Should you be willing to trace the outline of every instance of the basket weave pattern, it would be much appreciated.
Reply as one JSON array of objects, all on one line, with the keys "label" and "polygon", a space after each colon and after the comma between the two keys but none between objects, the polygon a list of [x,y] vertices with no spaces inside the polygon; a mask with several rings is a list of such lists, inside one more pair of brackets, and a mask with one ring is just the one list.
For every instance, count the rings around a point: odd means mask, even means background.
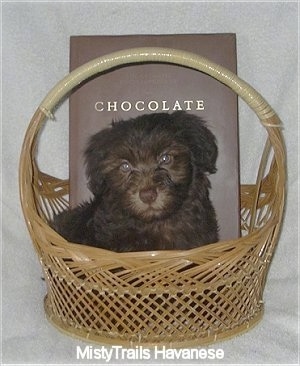
[{"label": "basket weave pattern", "polygon": [[[45,300],[45,311],[50,321],[60,329],[72,335],[97,342],[126,345],[165,345],[175,347],[206,344],[235,335],[250,328],[260,320],[263,313],[263,291],[269,266],[279,234],[284,204],[285,166],[285,150],[278,117],[264,99],[252,88],[235,75],[203,58],[176,50],[154,49],[134,49],[112,54],[89,63],[71,73],[49,92],[30,122],[24,141],[20,163],[20,195],[25,218],[33,242],[45,274],[47,293]],[[52,216],[68,206],[68,181],[55,178],[41,171],[36,162],[38,134],[46,119],[52,115],[52,110],[71,89],[90,76],[122,64],[139,62],[171,62],[205,72],[229,86],[252,108],[267,131],[267,141],[260,165],[256,184],[241,185],[241,238],[184,251],[173,251],[126,253],[116,253],[96,248],[69,243],[50,228],[48,223]]]}]

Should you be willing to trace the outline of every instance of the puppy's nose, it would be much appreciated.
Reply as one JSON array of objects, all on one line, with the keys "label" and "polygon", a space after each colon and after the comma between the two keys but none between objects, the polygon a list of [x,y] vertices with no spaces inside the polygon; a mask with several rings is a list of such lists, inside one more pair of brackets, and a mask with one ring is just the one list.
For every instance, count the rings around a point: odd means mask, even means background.
[{"label": "puppy's nose", "polygon": [[157,197],[157,192],[155,188],[145,188],[141,190],[140,189],[139,196],[141,200],[141,201],[147,204],[149,204],[155,201]]}]

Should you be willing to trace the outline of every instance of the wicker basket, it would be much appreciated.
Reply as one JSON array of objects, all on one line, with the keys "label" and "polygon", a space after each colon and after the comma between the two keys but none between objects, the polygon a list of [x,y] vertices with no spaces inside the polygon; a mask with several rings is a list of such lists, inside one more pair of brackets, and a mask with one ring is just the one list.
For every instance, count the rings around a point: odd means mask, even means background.
[{"label": "wicker basket", "polygon": [[[185,347],[206,344],[231,337],[249,329],[261,319],[264,307],[262,298],[268,269],[279,234],[283,214],[285,190],[285,152],[280,120],[272,108],[253,88],[229,71],[197,55],[177,50],[158,48],[137,48],[118,52],[93,60],[70,73],[53,88],[39,106],[30,123],[25,137],[20,160],[20,196],[25,219],[44,272],[47,285],[47,294],[45,298],[45,309],[48,319],[61,330],[71,335],[95,342],[128,346],[140,345],[149,346]],[[191,68],[207,74],[228,86],[242,98],[254,111],[267,132],[267,140],[259,167],[256,184],[241,185],[241,229],[243,234],[240,239],[222,242],[186,251],[171,251],[127,253],[116,253],[92,247],[69,243],[49,227],[48,222],[52,215],[68,206],[68,181],[55,178],[40,171],[36,162],[37,142],[40,129],[48,118],[52,118],[52,111],[69,93],[73,88],[94,75],[113,70],[117,66],[148,62],[169,63]]]}]

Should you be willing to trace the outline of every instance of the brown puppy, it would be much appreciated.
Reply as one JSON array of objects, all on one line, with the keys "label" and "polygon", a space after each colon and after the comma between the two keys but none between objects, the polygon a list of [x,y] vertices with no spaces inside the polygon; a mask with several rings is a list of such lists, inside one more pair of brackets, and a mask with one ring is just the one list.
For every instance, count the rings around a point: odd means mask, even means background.
[{"label": "brown puppy", "polygon": [[113,123],[111,127],[103,130],[91,137],[85,153],[87,175],[90,189],[94,196],[91,201],[71,210],[66,211],[55,217],[51,226],[70,242],[81,243],[120,252],[130,251],[177,249],[187,249],[218,241],[218,227],[215,212],[209,197],[210,184],[207,175],[216,172],[217,147],[215,137],[207,128],[204,121],[197,117],[183,112],[176,112],[172,114],[161,113],[145,115],[132,119]]}]

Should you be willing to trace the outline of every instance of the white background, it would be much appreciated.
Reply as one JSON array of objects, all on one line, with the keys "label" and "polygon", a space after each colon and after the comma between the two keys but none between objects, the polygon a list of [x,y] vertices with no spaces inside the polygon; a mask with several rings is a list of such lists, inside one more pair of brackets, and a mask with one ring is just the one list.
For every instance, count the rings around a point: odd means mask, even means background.
[{"label": "white background", "polygon": [[[18,163],[23,137],[32,114],[51,87],[68,73],[69,51],[69,36],[74,35],[97,35],[185,33],[237,33],[238,74],[260,92],[277,112],[283,121],[288,160],[288,192],[285,218],[280,239],[270,270],[264,295],[265,305],[265,315],[259,325],[244,335],[213,346],[224,349],[225,357],[220,363],[293,363],[297,362],[298,304],[298,153],[298,2],[143,2],[8,2],[1,3],[2,17],[2,212],[2,363],[76,363],[76,346],[86,344],[61,334],[46,321],[43,308],[43,298],[46,291],[37,257],[33,249],[20,208],[18,189]],[[49,122],[42,135],[39,158],[43,169],[59,177],[68,177],[68,107],[66,102],[56,113],[57,122]],[[241,183],[253,183],[264,141],[265,133],[254,114],[244,103],[240,102]]]}]

